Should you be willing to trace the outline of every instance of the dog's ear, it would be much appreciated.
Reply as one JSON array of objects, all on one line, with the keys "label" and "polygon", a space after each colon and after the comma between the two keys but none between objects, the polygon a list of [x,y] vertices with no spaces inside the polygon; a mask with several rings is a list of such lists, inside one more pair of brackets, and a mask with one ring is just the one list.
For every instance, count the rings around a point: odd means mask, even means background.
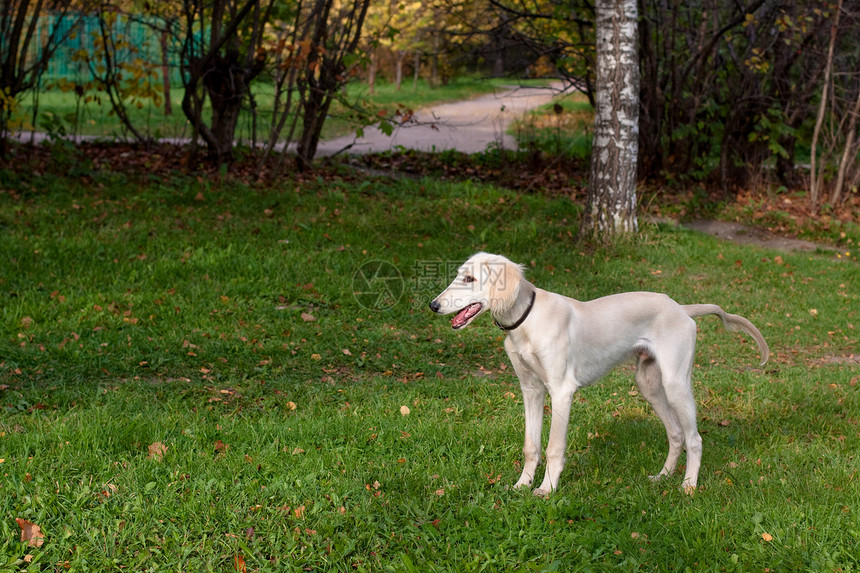
[{"label": "dog's ear", "polygon": [[486,275],[489,279],[488,293],[490,301],[490,310],[495,313],[505,312],[511,308],[516,300],[520,289],[520,285],[524,277],[522,267],[506,259],[500,257],[500,261],[484,261]]}]

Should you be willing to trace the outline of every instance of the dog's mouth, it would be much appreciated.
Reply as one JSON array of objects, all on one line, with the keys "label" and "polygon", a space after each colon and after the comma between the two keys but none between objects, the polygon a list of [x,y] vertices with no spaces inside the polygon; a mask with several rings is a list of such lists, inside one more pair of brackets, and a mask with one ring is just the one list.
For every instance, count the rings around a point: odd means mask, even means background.
[{"label": "dog's mouth", "polygon": [[481,303],[474,303],[467,306],[458,312],[452,320],[451,323],[453,329],[460,329],[467,325],[476,315],[480,313],[483,307]]}]

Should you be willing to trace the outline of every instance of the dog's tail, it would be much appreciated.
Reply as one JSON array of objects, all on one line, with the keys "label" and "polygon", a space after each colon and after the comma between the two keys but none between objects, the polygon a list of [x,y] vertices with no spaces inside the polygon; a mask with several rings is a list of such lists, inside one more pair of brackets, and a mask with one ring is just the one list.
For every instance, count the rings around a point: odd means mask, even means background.
[{"label": "dog's tail", "polygon": [[725,312],[722,308],[717,305],[711,304],[682,305],[682,307],[690,317],[694,317],[713,314],[720,317],[726,329],[730,331],[738,331],[747,333],[754,339],[761,353],[761,365],[764,365],[768,360],[770,352],[767,344],[761,332],[747,319],[741,316]]}]

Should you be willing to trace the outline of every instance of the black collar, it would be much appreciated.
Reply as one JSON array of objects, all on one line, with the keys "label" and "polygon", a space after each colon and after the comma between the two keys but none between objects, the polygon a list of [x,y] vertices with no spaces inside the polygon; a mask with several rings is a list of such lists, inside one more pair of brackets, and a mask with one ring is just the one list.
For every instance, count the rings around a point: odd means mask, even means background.
[{"label": "black collar", "polygon": [[501,329],[505,331],[510,331],[515,329],[521,325],[526,319],[529,315],[533,308],[536,296],[536,291],[533,291],[531,297],[528,307],[523,314],[513,325],[509,326],[505,326],[494,320],[494,323]]}]

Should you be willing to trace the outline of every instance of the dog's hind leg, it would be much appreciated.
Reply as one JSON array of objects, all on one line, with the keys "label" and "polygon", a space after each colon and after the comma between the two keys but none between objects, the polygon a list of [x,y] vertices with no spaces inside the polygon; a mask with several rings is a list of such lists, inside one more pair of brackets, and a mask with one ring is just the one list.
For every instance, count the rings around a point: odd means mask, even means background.
[{"label": "dog's hind leg", "polygon": [[664,425],[669,445],[669,452],[662,468],[659,473],[649,476],[652,481],[656,481],[672,473],[676,467],[684,445],[684,432],[676,414],[669,404],[662,382],[662,374],[655,360],[646,351],[640,350],[636,374],[636,381],[641,394],[648,402]]},{"label": "dog's hind leg", "polygon": [[691,494],[695,491],[702,457],[702,439],[697,430],[696,407],[691,381],[691,376],[693,356],[691,345],[690,353],[676,356],[677,361],[669,360],[667,356],[659,356],[658,361],[662,380],[662,386],[666,400],[683,432],[683,439],[686,449],[686,469],[682,488],[686,493]]},{"label": "dog's hind leg", "polygon": [[697,430],[696,413],[696,407],[689,375],[687,377],[679,376],[668,380],[664,377],[664,387],[669,404],[675,414],[684,434],[684,441],[686,448],[686,468],[684,480],[682,486],[686,493],[691,494],[695,491],[702,458],[702,439]]}]

